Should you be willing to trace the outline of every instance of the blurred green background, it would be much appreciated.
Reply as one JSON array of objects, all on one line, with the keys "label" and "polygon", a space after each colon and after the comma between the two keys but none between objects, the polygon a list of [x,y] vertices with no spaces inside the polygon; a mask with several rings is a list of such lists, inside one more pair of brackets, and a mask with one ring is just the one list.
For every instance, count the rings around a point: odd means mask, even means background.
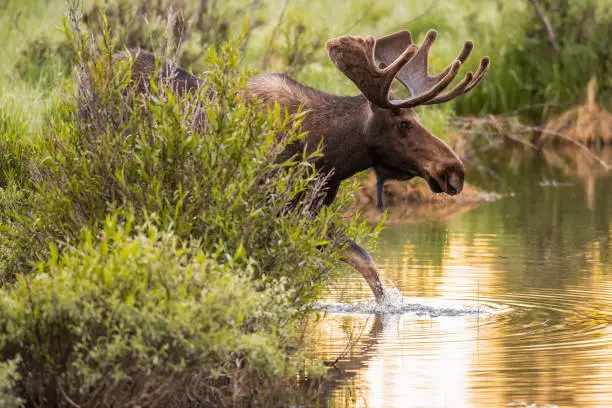
[{"label": "blurred green background", "polygon": [[[424,122],[443,137],[445,121],[449,114],[474,115],[507,113],[519,110],[524,120],[541,123],[551,115],[581,102],[584,97],[586,84],[593,74],[599,81],[598,101],[608,107],[612,96],[612,49],[608,41],[612,36],[612,9],[608,0],[540,0],[539,4],[555,32],[558,52],[551,44],[531,0],[512,2],[493,0],[404,1],[378,0],[335,1],[277,0],[184,0],[171,2],[163,0],[113,0],[109,1],[81,1],[80,7],[84,14],[87,29],[96,36],[101,37],[100,11],[106,14],[112,34],[120,47],[138,47],[158,51],[164,46],[168,8],[180,10],[187,25],[180,50],[180,62],[197,74],[207,70],[205,53],[209,45],[247,34],[242,69],[257,72],[288,72],[301,81],[318,89],[339,93],[357,93],[356,87],[331,65],[323,47],[327,39],[346,34],[379,36],[408,28],[419,42],[428,29],[435,28],[440,33],[432,51],[430,64],[434,70],[442,69],[456,56],[464,40],[473,39],[476,48],[466,66],[473,70],[482,55],[492,56],[492,66],[486,79],[475,90],[447,106],[423,109]],[[66,8],[63,0],[3,0],[0,4],[0,128],[14,125],[6,122],[21,121],[31,132],[39,129],[57,101],[74,92],[74,81],[71,75],[72,52],[63,32],[62,21]]]}]

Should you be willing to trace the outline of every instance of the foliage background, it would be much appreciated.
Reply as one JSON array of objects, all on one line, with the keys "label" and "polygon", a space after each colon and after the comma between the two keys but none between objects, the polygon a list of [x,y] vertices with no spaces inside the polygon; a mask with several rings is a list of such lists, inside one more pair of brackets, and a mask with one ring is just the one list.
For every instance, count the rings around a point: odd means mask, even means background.
[{"label": "foliage background", "polygon": [[[474,92],[456,101],[454,108],[460,114],[502,113],[518,109],[530,119],[541,121],[542,116],[582,101],[587,81],[593,73],[599,80],[599,100],[605,106],[609,106],[612,96],[610,52],[607,39],[612,35],[612,13],[608,0],[544,0],[540,1],[557,35],[561,53],[555,55],[529,0],[506,2],[498,0],[450,1],[422,1],[358,0],[348,2],[291,0],[165,1],[112,0],[108,1],[82,1],[90,27],[99,33],[96,12],[106,10],[113,35],[121,46],[160,50],[163,41],[168,7],[183,11],[189,25],[180,57],[181,63],[197,73],[207,69],[202,55],[210,44],[238,36],[250,22],[249,40],[241,66],[242,70],[269,71],[288,71],[307,84],[330,92],[356,93],[354,86],[335,69],[325,54],[323,46],[326,39],[349,33],[356,35],[383,35],[401,29],[409,29],[419,41],[430,27],[440,32],[432,53],[432,68],[441,69],[454,58],[465,39],[472,39],[476,46],[468,68],[475,69],[479,55],[490,55],[493,62],[488,78]],[[52,110],[58,94],[65,95],[72,91],[70,47],[66,42],[60,22],[66,10],[62,0],[4,0],[0,5],[0,58],[4,66],[0,75],[0,127],[20,119],[31,128],[44,126],[45,117]],[[429,108],[423,111],[424,119],[444,136],[443,127],[435,117],[429,120]],[[524,109],[533,104],[546,104],[546,108]]]}]

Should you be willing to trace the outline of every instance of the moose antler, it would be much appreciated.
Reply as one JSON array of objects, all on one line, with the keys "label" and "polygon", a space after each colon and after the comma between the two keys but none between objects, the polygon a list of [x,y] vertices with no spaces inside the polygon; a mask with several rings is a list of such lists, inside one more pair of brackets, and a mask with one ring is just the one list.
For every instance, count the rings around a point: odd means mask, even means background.
[{"label": "moose antler", "polygon": [[[402,67],[396,76],[401,83],[408,88],[412,95],[419,95],[432,88],[444,78],[452,68],[453,63],[437,76],[431,78],[428,74],[428,57],[430,48],[437,36],[437,32],[430,29],[414,57]],[[386,65],[397,58],[398,48],[412,46],[411,32],[401,31],[394,34],[379,38],[376,42],[375,55],[375,61],[380,65]],[[489,57],[482,57],[479,67],[475,74],[468,72],[463,79],[452,91],[440,94],[423,104],[434,104],[446,102],[473,89],[484,77],[488,69],[490,61]],[[473,42],[466,41],[456,60],[463,64],[469,56],[473,48]]]},{"label": "moose antler", "polygon": [[[330,40],[326,44],[327,51],[334,64],[357,85],[361,92],[374,104],[383,108],[411,108],[420,105],[446,102],[474,88],[485,75],[489,65],[489,57],[483,57],[476,74],[469,73],[449,92],[441,93],[452,81],[471,52],[474,43],[467,41],[456,59],[436,77],[428,76],[428,56],[431,45],[437,36],[436,30],[429,30],[420,48],[413,44],[410,32],[402,31],[377,39],[370,36],[366,38],[351,36],[345,36]],[[411,97],[404,100],[389,100],[388,94],[394,77],[411,91]]]},{"label": "moose antler", "polygon": [[388,99],[388,92],[393,80],[400,70],[417,52],[418,48],[413,45],[406,46],[389,65],[379,69],[374,60],[374,50],[376,41],[371,35],[365,38],[354,36],[343,36],[326,42],[326,48],[333,63],[350,79],[355,83],[363,94],[373,103],[381,107],[393,107]]}]

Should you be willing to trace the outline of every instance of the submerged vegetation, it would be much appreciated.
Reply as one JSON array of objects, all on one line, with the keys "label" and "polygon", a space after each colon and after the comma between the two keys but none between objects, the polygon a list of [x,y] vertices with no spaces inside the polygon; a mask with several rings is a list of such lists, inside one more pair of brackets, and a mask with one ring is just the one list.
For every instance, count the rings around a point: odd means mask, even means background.
[{"label": "submerged vegetation", "polygon": [[[612,59],[605,38],[611,38],[612,12],[603,0],[574,1],[548,0],[540,2],[556,33],[556,48],[550,43],[530,2],[423,2],[358,1],[350,6],[328,1],[314,3],[301,0],[159,1],[114,0],[82,3],[83,21],[73,13],[61,21],[68,9],[61,0],[9,1],[0,2],[0,58],[6,62],[0,78],[0,406],[281,406],[312,403],[323,371],[299,353],[301,321],[335,270],[344,234],[364,243],[374,234],[355,218],[348,223],[340,216],[355,185],[344,186],[342,196],[330,207],[318,212],[320,180],[304,154],[281,164],[275,160],[285,144],[302,137],[298,122],[289,122],[280,110],[263,111],[243,103],[239,96],[251,71],[287,71],[306,83],[331,92],[356,93],[354,86],[335,69],[324,53],[324,40],[341,34],[378,35],[409,28],[419,40],[429,27],[439,29],[440,37],[434,47],[432,65],[439,70],[460,46],[459,39],[474,38],[479,53],[491,55],[493,65],[487,79],[471,94],[446,107],[428,107],[420,112],[427,127],[444,138],[449,116],[520,111],[523,120],[539,121],[581,100],[591,75],[599,80],[599,92],[588,100],[605,110],[612,98]],[[182,99],[161,86],[148,97],[140,98],[129,91],[129,66],[108,70],[113,53],[126,47],[143,47],[175,60],[199,74],[210,85],[199,94]],[[89,111],[78,110],[76,83],[87,83]],[[286,205],[298,196],[302,201],[290,212]]]}]

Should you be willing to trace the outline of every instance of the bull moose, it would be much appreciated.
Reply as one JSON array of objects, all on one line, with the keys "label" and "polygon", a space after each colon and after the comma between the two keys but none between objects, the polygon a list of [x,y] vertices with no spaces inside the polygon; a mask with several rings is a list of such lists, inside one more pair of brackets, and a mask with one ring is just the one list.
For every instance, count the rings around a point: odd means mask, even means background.
[{"label": "bull moose", "polygon": [[[464,179],[464,165],[449,146],[428,131],[420,122],[414,108],[418,106],[444,103],[472,90],[484,77],[489,66],[489,57],[483,57],[476,72],[467,74],[452,90],[444,92],[472,51],[473,42],[467,41],[456,59],[438,75],[433,77],[428,74],[428,53],[438,33],[429,29],[421,46],[414,45],[410,31],[401,31],[376,39],[372,37],[344,36],[326,41],[326,49],[332,61],[358,88],[361,93],[355,96],[341,96],[320,91],[302,84],[285,74],[260,74],[247,81],[247,98],[254,98],[266,104],[279,104],[292,114],[302,108],[306,113],[301,127],[307,134],[303,140],[307,148],[314,149],[322,145],[322,155],[314,162],[316,170],[326,176],[326,195],[323,202],[327,205],[333,202],[342,181],[363,170],[373,168],[377,177],[377,207],[383,208],[382,194],[384,182],[389,179],[407,180],[417,176],[425,179],[433,192],[454,195],[462,191]],[[350,239],[343,258],[363,275],[378,301],[384,297],[384,288],[379,278],[376,266],[368,252]],[[186,92],[197,90],[204,81],[167,60],[162,67],[162,75],[167,75],[167,81],[176,88]],[[133,59],[132,80],[146,80],[155,72],[156,60],[153,54],[142,50],[129,50]],[[397,99],[390,89],[395,77],[407,88],[411,95],[408,99]]]}]

